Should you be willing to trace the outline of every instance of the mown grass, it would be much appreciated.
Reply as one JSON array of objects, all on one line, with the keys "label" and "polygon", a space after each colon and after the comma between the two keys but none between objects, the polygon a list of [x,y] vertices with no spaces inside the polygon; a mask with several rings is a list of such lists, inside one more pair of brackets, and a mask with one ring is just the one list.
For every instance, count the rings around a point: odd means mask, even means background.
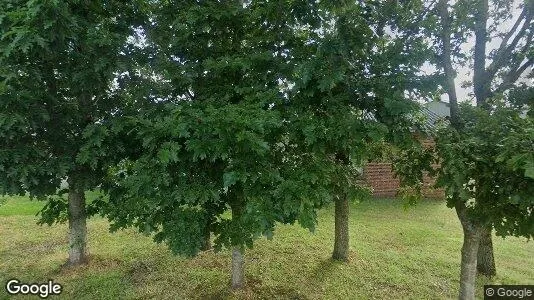
[{"label": "mown grass", "polygon": [[[462,240],[461,229],[454,212],[438,201],[425,201],[405,211],[401,201],[393,199],[371,200],[351,206],[351,259],[349,263],[334,262],[330,258],[333,242],[333,206],[320,211],[318,229],[312,234],[298,226],[278,226],[273,240],[260,239],[253,249],[246,251],[246,289],[236,292],[229,289],[230,252],[207,251],[192,259],[173,256],[165,246],[153,243],[151,239],[131,230],[109,234],[107,221],[101,218],[93,218],[88,222],[90,263],[78,268],[61,268],[67,257],[67,225],[38,226],[34,215],[43,204],[20,197],[9,199],[0,209],[0,282],[3,286],[7,280],[14,277],[27,282],[45,282],[48,278],[62,284],[65,292],[56,298],[65,299],[372,299],[440,299],[457,297],[460,251]],[[534,243],[517,238],[495,238],[494,243],[498,274],[494,279],[478,278],[477,296],[481,298],[483,284],[534,284]],[[8,296],[2,287],[0,299]]]}]

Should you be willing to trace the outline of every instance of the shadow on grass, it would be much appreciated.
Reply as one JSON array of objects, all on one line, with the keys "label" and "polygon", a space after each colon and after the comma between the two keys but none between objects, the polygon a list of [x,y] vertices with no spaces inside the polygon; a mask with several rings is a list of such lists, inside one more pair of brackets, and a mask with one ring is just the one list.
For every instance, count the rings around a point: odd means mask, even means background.
[{"label": "shadow on grass", "polygon": [[231,298],[244,299],[301,299],[305,300],[310,298],[293,288],[281,285],[271,286],[264,285],[260,277],[256,276],[247,276],[244,288],[237,290],[231,290],[229,281],[224,287],[219,287],[215,290],[207,291],[201,286],[199,286],[195,289],[195,293],[194,297],[198,299],[227,299]]},{"label": "shadow on grass", "polygon": [[125,273],[125,277],[135,286],[139,286],[145,284],[147,279],[147,274],[149,274],[157,271],[158,267],[157,262],[153,260],[137,260],[139,261],[134,261],[126,267]]},{"label": "shadow on grass", "polygon": [[332,278],[336,276],[334,276],[342,266],[349,264],[353,264],[357,261],[355,252],[351,251],[350,250],[348,262],[339,261],[332,258],[331,257],[320,262],[311,274],[310,279],[318,283],[322,283],[328,278]]},{"label": "shadow on grass", "polygon": [[114,258],[102,257],[104,256],[88,254],[86,258],[85,263],[78,265],[71,265],[66,259],[61,263],[53,267],[45,276],[51,277],[55,277],[59,275],[70,277],[83,276],[83,275],[92,271],[99,272],[104,272],[108,270],[115,270],[120,268],[124,263],[122,260]]}]

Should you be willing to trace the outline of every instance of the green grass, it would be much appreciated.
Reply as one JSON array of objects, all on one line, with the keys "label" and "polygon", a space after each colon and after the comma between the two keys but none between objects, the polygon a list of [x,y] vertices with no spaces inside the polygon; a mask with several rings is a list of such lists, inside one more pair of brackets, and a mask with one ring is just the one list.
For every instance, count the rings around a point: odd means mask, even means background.
[{"label": "green grass", "polygon": [[5,198],[0,201],[0,217],[11,216],[22,216],[35,215],[44,205],[44,201],[39,201],[35,199],[31,200],[27,197],[17,196],[15,197]]},{"label": "green grass", "polygon": [[[88,222],[90,262],[85,266],[67,269],[60,267],[67,259],[67,225],[35,226],[35,214],[42,204],[22,198],[10,198],[0,209],[0,283],[4,285],[7,280],[14,277],[29,282],[45,282],[48,278],[62,284],[65,290],[59,299],[192,299],[370,299],[432,299],[457,298],[460,254],[462,239],[460,226],[454,212],[441,202],[427,201],[405,211],[400,200],[372,200],[351,206],[351,259],[349,263],[338,263],[329,259],[333,243],[333,206],[320,211],[318,229],[312,234],[298,226],[278,226],[273,240],[259,239],[254,248],[246,251],[246,289],[234,293],[229,288],[230,253],[207,251],[192,259],[173,256],[165,246],[153,243],[151,239],[128,229],[110,235],[106,219],[94,218]],[[482,277],[477,281],[479,299],[484,284],[534,284],[534,243],[516,238],[496,238],[494,242],[498,275],[492,279]],[[0,291],[0,299],[7,297],[3,286]]]},{"label": "green grass", "polygon": [[[42,201],[35,199],[31,199],[28,197],[22,196],[4,197],[0,196],[0,217],[9,216],[36,216],[39,211],[44,207],[46,201]],[[87,191],[86,194],[86,202],[90,203],[99,196],[102,194],[98,191]]]}]

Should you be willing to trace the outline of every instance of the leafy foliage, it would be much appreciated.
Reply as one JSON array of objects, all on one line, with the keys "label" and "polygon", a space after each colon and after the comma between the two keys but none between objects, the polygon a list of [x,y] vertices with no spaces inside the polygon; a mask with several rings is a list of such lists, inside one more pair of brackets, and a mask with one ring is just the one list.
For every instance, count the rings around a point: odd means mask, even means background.
[{"label": "leafy foliage", "polygon": [[398,150],[398,156],[393,159],[393,167],[395,174],[400,179],[400,195],[405,200],[407,205],[413,205],[423,198],[423,179],[426,173],[431,176],[435,175],[436,171],[433,167],[437,161],[433,148],[426,147],[420,143],[414,143],[409,146]]},{"label": "leafy foliage", "polygon": [[[292,61],[300,60],[297,45],[303,46],[311,31],[302,30],[301,35],[294,35],[291,27],[306,21],[307,15],[294,18],[287,13],[290,9],[304,9],[309,5],[306,1],[276,5],[268,3],[253,3],[247,9],[237,3],[221,3],[209,2],[199,5],[193,2],[157,3],[154,8],[156,23],[144,29],[157,57],[149,67],[166,83],[152,92],[151,98],[166,99],[117,124],[109,125],[110,131],[133,132],[133,139],[143,151],[129,157],[111,171],[109,184],[110,202],[106,212],[113,223],[113,229],[134,225],[147,234],[155,231],[155,241],[166,241],[174,252],[190,256],[198,252],[207,233],[211,232],[216,235],[215,246],[252,245],[255,238],[262,234],[271,236],[276,222],[292,223],[298,220],[308,228],[313,228],[315,221],[315,208],[328,201],[328,191],[309,187],[329,182],[318,159],[298,151],[290,138],[284,113],[280,109],[286,101],[280,82],[292,75]],[[226,212],[230,207],[232,211],[232,218]],[[280,13],[289,23],[282,22]]]},{"label": "leafy foliage", "polygon": [[447,128],[442,129],[437,136],[437,152],[441,160],[438,184],[445,187],[448,198],[448,205],[453,207],[457,201],[465,203],[471,216],[483,224],[493,225],[499,235],[521,235],[531,238],[534,232],[534,217],[532,213],[534,206],[534,183],[532,174],[534,157],[534,142],[532,118],[521,118],[517,110],[501,107],[496,109],[490,113],[484,110],[465,105],[461,109],[462,128],[458,130]]},{"label": "leafy foliage", "polygon": [[[175,253],[191,256],[198,252],[207,233],[215,234],[215,247],[252,246],[254,240],[262,235],[271,237],[276,223],[299,223],[312,231],[316,223],[316,210],[332,200],[332,191],[342,188],[351,195],[361,194],[365,190],[356,184],[357,168],[373,154],[371,144],[387,139],[402,141],[409,135],[407,114],[413,108],[403,91],[421,89],[413,77],[425,56],[411,56],[411,51],[423,51],[419,40],[415,39],[405,47],[402,40],[391,42],[391,37],[374,33],[381,19],[388,19],[367,7],[329,2],[289,1],[268,2],[254,1],[243,5],[236,2],[155,1],[150,9],[154,21],[142,29],[150,55],[142,69],[159,83],[154,89],[138,88],[149,93],[142,96],[153,100],[152,104],[117,121],[105,125],[98,131],[128,134],[137,152],[129,155],[110,171],[106,189],[111,197],[105,212],[113,223],[112,229],[134,226],[144,233],[153,233],[156,241],[166,242]],[[97,153],[105,142],[93,144],[91,153]]]},{"label": "leafy foliage", "polygon": [[507,99],[510,102],[511,106],[521,111],[526,113],[530,118],[534,117],[534,87],[525,85],[527,84],[523,84],[511,90]]},{"label": "leafy foliage", "polygon": [[438,175],[436,186],[444,188],[447,196],[447,205],[454,208],[457,203],[465,204],[470,218],[480,224],[493,227],[499,235],[505,236],[510,235],[532,238],[534,231],[534,217],[532,213],[534,205],[534,182],[532,177],[534,154],[533,120],[529,117],[521,117],[521,111],[514,108],[499,106],[489,112],[484,109],[474,107],[464,103],[460,108],[460,120],[462,125],[457,129],[447,126],[440,127],[435,134],[435,147],[424,148],[413,147],[403,152],[396,164],[396,172],[400,175],[402,184],[407,190],[406,196],[413,202],[421,198],[421,185],[424,172]]},{"label": "leafy foliage", "polygon": [[[69,177],[85,190],[94,188],[101,183],[104,174],[102,165],[77,161],[78,156],[91,156],[82,151],[85,143],[99,143],[99,133],[91,130],[95,124],[105,122],[122,107],[120,98],[113,91],[112,82],[125,59],[125,53],[121,52],[133,30],[132,26],[140,21],[137,2],[107,1],[31,1],[7,0],[0,4],[0,108],[0,194],[28,194],[42,199],[57,193],[62,179]],[[60,210],[67,208],[62,202],[51,199],[42,214],[44,222],[49,223],[61,215]]]}]

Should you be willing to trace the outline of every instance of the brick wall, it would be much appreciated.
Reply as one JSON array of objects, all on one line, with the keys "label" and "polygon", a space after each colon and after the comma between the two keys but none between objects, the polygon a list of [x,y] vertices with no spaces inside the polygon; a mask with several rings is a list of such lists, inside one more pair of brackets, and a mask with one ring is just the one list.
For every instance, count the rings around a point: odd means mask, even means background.
[{"label": "brick wall", "polygon": [[365,184],[373,189],[373,196],[380,197],[392,197],[396,195],[399,187],[399,180],[393,176],[392,167],[391,163],[368,163],[365,167],[363,172]]},{"label": "brick wall", "polygon": [[[392,197],[396,196],[400,186],[399,179],[394,176],[391,163],[370,163],[365,166],[363,174],[365,184],[373,189],[373,196],[378,197]],[[442,189],[436,189],[432,187],[435,181],[432,177],[425,175],[423,178],[423,195],[427,198],[444,198],[444,193]]]},{"label": "brick wall", "polygon": [[[400,186],[399,179],[394,176],[391,163],[368,163],[364,169],[363,175],[365,184],[373,189],[373,196],[378,197],[392,197],[396,196]],[[436,189],[432,188],[435,181],[432,177],[425,175],[423,178],[423,195],[427,198],[444,198],[444,191],[441,189]],[[423,145],[426,147],[430,147],[434,145],[434,141],[426,139],[422,141]]]}]

